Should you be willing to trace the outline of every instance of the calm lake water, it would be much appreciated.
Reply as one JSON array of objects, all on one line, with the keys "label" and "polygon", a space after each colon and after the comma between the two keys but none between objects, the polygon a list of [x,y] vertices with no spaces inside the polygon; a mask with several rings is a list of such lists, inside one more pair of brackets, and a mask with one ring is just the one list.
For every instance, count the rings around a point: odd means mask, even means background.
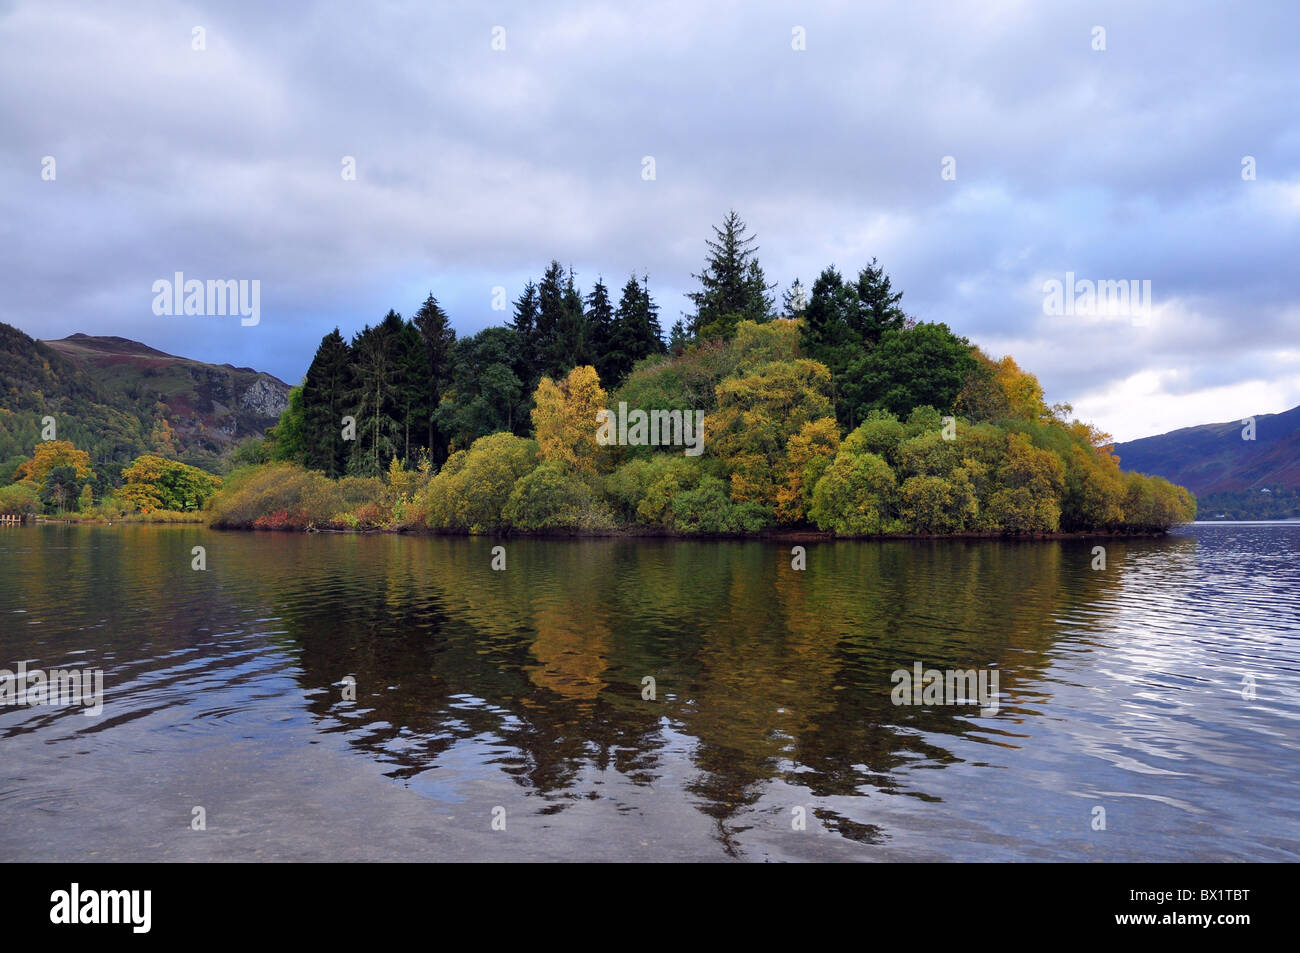
[{"label": "calm lake water", "polygon": [[[807,545],[807,571],[792,571],[788,543],[506,540],[507,570],[491,570],[493,541],[421,537],[223,533],[195,527],[49,526],[0,529],[0,668],[101,667],[105,708],[94,718],[73,707],[0,707],[0,859],[11,860],[587,860],[1300,860],[1300,523],[1193,525],[1165,539],[1107,543],[1107,569],[1092,570],[1092,542],[850,542]],[[891,672],[924,668],[997,669],[1001,707],[893,705]],[[193,546],[206,547],[207,571],[191,570]],[[206,830],[190,829],[196,806],[205,812]],[[347,676],[356,679],[355,702],[343,699]],[[655,699],[643,699],[644,677],[655,679]]]}]

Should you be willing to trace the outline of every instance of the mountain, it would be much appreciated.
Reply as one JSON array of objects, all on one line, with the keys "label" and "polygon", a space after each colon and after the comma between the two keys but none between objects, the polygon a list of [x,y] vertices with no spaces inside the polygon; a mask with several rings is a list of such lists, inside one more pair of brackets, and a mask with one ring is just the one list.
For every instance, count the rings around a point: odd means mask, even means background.
[{"label": "mountain", "polygon": [[213,470],[236,444],[273,426],[287,403],[289,386],[273,376],[250,368],[210,364],[169,354],[121,337],[74,334],[61,340],[39,341],[6,324],[0,323],[0,466],[31,453],[32,445],[41,438],[42,417],[54,416],[58,439],[66,439],[89,451],[95,464],[124,464],[144,452],[156,452]]},{"label": "mountain", "polygon": [[1161,476],[1189,488],[1199,498],[1200,518],[1268,518],[1300,515],[1300,406],[1281,413],[1255,416],[1255,440],[1242,439],[1246,425],[1240,420],[1191,427],[1114,445],[1123,469]]}]

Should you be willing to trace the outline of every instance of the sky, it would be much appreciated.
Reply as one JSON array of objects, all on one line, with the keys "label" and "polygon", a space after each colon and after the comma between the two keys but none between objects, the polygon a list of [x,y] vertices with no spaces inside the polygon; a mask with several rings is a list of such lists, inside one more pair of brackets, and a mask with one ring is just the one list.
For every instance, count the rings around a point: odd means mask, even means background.
[{"label": "sky", "polygon": [[[0,319],[44,340],[76,333],[120,335],[184,357],[257,368],[298,383],[323,335],[336,326],[349,336],[394,308],[408,317],[432,291],[462,336],[510,318],[493,301],[510,300],[554,258],[573,268],[585,292],[599,275],[616,292],[631,273],[647,274],[666,329],[685,311],[714,226],[734,207],[757,236],[761,266],[781,290],[832,265],[850,275],[877,258],[918,320],[944,322],[995,357],[1009,353],[1041,379],[1049,404],[1060,401],[1120,440],[1300,405],[1300,63],[1295,56],[1300,10],[1294,3],[1100,2],[713,3],[685,2],[78,3],[0,2]],[[155,315],[153,284],[174,276],[260,282],[260,322],[245,327],[237,316]],[[1051,308],[1046,287],[1078,281],[1150,281],[1150,308]]]}]

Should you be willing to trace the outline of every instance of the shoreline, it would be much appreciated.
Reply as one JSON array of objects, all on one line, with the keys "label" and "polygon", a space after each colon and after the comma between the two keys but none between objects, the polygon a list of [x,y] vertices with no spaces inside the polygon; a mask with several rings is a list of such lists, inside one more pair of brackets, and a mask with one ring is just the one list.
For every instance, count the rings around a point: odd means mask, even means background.
[{"label": "shoreline", "polygon": [[153,520],[127,517],[111,520],[100,518],[61,517],[36,517],[31,524],[93,525],[110,526],[121,524],[163,526],[198,526],[222,532],[363,535],[396,535],[507,539],[511,538],[584,540],[589,539],[660,539],[683,540],[792,542],[965,540],[970,541],[1049,541],[1103,539],[1116,540],[1161,538],[1169,535],[1171,529],[1122,531],[1090,530],[1039,533],[966,532],[946,534],[888,534],[842,535],[810,528],[769,529],[754,533],[680,533],[666,527],[636,526],[599,530],[504,530],[482,533],[410,526],[353,528],[332,526],[299,528],[289,527],[219,526],[202,519]]}]

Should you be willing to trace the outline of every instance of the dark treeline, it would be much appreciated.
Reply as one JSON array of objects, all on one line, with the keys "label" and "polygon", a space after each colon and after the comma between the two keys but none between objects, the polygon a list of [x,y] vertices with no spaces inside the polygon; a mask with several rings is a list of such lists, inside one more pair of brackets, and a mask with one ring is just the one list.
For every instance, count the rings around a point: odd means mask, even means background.
[{"label": "dark treeline", "polygon": [[[543,376],[560,378],[576,365],[593,364],[604,381],[621,382],[640,359],[667,351],[647,276],[629,276],[615,302],[601,277],[584,296],[572,272],[553,260],[539,281],[529,281],[514,304],[512,321],[504,326],[489,327],[470,337],[458,338],[448,316],[431,292],[410,320],[391,309],[383,319],[346,341],[337,328],[324,337],[301,385],[290,393],[290,406],[264,446],[244,451],[254,457],[290,460],[331,475],[375,476],[385,471],[393,457],[409,466],[426,455],[435,466],[479,437],[498,432],[526,435],[531,429],[532,395]],[[353,433],[344,438],[345,418],[352,418]]]}]

